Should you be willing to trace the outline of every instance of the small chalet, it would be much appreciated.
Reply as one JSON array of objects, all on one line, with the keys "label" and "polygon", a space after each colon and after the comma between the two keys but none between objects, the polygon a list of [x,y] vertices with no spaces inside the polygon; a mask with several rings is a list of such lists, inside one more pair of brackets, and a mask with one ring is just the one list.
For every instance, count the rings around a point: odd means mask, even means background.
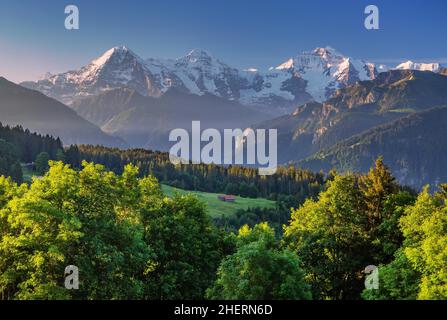
[{"label": "small chalet", "polygon": [[231,195],[220,195],[219,194],[218,199],[225,202],[235,202],[236,198],[235,196]]}]

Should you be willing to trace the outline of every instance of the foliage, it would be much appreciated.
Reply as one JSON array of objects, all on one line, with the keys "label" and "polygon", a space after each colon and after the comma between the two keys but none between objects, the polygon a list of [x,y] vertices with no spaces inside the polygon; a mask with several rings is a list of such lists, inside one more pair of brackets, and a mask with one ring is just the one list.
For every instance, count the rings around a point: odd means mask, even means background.
[{"label": "foliage", "polygon": [[211,299],[247,299],[251,300],[260,299],[311,299],[310,287],[304,280],[304,274],[300,267],[300,262],[296,254],[288,249],[281,248],[279,242],[275,239],[274,232],[266,223],[256,225],[252,230],[247,226],[240,229],[237,239],[237,249],[235,253],[222,261],[218,271],[218,277],[214,285],[207,292],[207,297]]},{"label": "foliage", "polygon": [[0,139],[0,175],[10,176],[13,180],[19,183],[23,181],[23,175],[19,160],[16,149],[13,145],[9,143],[4,140]]},{"label": "foliage", "polygon": [[[105,170],[103,166],[84,162],[82,171],[75,171],[61,162],[50,162],[50,169],[42,178],[33,180],[31,185],[18,186],[6,178],[0,178],[0,202],[2,206],[0,212],[0,298],[5,299],[140,299],[149,298],[164,299],[183,298],[187,299],[200,297],[212,281],[221,255],[231,249],[231,244],[226,241],[221,233],[214,231],[204,212],[201,204],[192,197],[180,197],[173,200],[164,197],[156,180],[150,177],[138,179],[138,168],[128,165],[120,176]],[[64,268],[72,264],[80,269],[80,290],[69,291],[64,288]]]},{"label": "foliage", "polygon": [[3,126],[0,122],[0,139],[2,139],[13,145],[17,157],[21,162],[30,163],[34,161],[40,152],[47,152],[51,159],[56,159],[56,154],[58,150],[63,150],[62,143],[59,138],[54,138],[48,135],[43,136],[35,133],[31,133],[28,129],[24,129],[20,126],[13,127],[7,126]]},{"label": "foliage", "polygon": [[235,202],[225,202],[218,199],[219,193],[213,193],[197,191],[188,191],[162,184],[162,190],[167,196],[171,197],[178,193],[178,194],[183,195],[192,194],[207,205],[206,210],[209,215],[214,218],[221,217],[232,217],[239,210],[246,210],[250,208],[257,207],[268,208],[275,209],[276,205],[274,201],[261,198],[251,199],[253,198],[244,198],[237,196]]},{"label": "foliage", "polygon": [[213,220],[217,227],[221,227],[228,231],[236,232],[245,225],[253,227],[257,224],[264,222],[268,222],[271,227],[275,230],[276,237],[281,237],[283,230],[283,225],[289,221],[290,217],[290,208],[294,207],[294,205],[290,205],[285,201],[283,197],[279,197],[275,207],[254,207],[245,209],[241,209],[230,215],[223,215],[214,217]]},{"label": "foliage", "polygon": [[285,232],[286,240],[292,249],[296,250],[303,262],[303,267],[306,271],[307,279],[313,284],[313,296],[325,299],[341,299],[355,297],[361,290],[361,270],[370,263],[370,259],[368,255],[370,244],[366,230],[367,219],[361,193],[358,188],[357,179],[354,175],[336,176],[334,181],[330,182],[327,190],[321,194],[318,201],[307,200],[303,206],[296,210],[292,211],[292,217],[290,225],[286,227]]},{"label": "foliage", "polygon": [[404,252],[413,269],[421,274],[421,279],[420,290],[418,294],[418,299],[447,299],[447,223],[447,199],[444,186],[441,192],[434,195],[430,195],[427,186],[419,196],[415,204],[407,208],[406,213],[400,220],[403,233],[405,238],[404,245]]},{"label": "foliage", "polygon": [[[56,150],[54,156],[80,166],[72,167],[62,162],[46,161],[53,156],[42,150],[35,165],[45,173],[28,184],[18,185],[12,172],[7,172],[11,177],[0,176],[0,299],[203,299],[355,299],[447,299],[447,263],[447,185],[441,185],[438,193],[430,194],[428,186],[416,199],[412,193],[398,185],[380,157],[368,174],[338,174],[334,171],[330,172],[325,189],[316,197],[310,196],[312,188],[300,189],[307,179],[319,179],[317,175],[297,178],[303,171],[282,168],[277,179],[253,177],[251,169],[234,167],[224,168],[215,166],[175,167],[164,161],[165,154],[134,150],[112,153],[99,147],[73,147]],[[204,188],[232,189],[243,184],[255,186],[261,195],[265,185],[276,202],[275,207],[247,207],[231,215],[213,217],[216,228],[209,220],[201,192],[173,192],[172,186],[162,189],[154,176],[141,174],[141,168],[162,176],[165,181],[201,182],[213,177]],[[69,291],[64,288],[64,268],[69,265],[77,265],[80,271],[80,290]],[[364,290],[364,268],[371,264],[379,265],[379,290]],[[0,140],[1,159],[17,164],[19,158],[8,142]],[[103,165],[81,161],[86,155],[113,166],[124,165],[115,173]],[[256,203],[259,199],[237,198]],[[217,201],[217,194],[207,193]],[[278,230],[284,225],[284,235]],[[232,234],[239,228],[238,236]],[[42,168],[48,163],[49,170]],[[315,190],[322,187],[318,182]]]},{"label": "foliage", "polygon": [[413,197],[406,192],[400,191],[398,186],[388,169],[384,165],[380,157],[373,168],[365,175],[361,176],[352,174],[336,175],[328,184],[327,190],[321,193],[318,200],[308,200],[299,209],[292,211],[292,218],[289,226],[285,228],[285,240],[298,254],[303,262],[303,267],[309,280],[313,286],[313,295],[325,299],[354,299],[359,297],[364,287],[363,280],[364,276],[363,271],[366,266],[373,264],[387,263],[391,261],[396,250],[401,246],[403,238],[398,226],[398,222],[403,213],[403,208],[413,203]]},{"label": "foliage", "polygon": [[191,195],[182,196],[176,195],[171,199],[165,198],[155,206],[150,202],[143,206],[142,223],[145,229],[144,236],[145,241],[153,246],[154,260],[147,272],[148,276],[147,281],[147,296],[152,299],[202,299],[206,288],[210,286],[215,277],[215,273],[219,262],[231,247],[224,236],[218,233],[211,225],[205,212],[204,205]]},{"label": "foliage", "polygon": [[50,159],[50,158],[49,154],[45,152],[42,152],[38,154],[35,161],[35,169],[38,174],[42,175],[49,169],[49,165],[48,163]]},{"label": "foliage", "polygon": [[95,146],[72,146],[66,150],[67,162],[76,168],[80,166],[80,160],[102,164],[111,171],[121,175],[124,166],[130,163],[138,167],[141,176],[153,175],[162,183],[186,190],[239,195],[244,197],[257,198],[264,198],[275,200],[281,195],[290,195],[294,197],[296,203],[302,203],[307,197],[315,197],[321,190],[324,184],[324,173],[314,173],[308,170],[304,170],[293,167],[279,167],[275,175],[269,176],[259,176],[256,168],[236,166],[220,166],[212,164],[184,164],[175,166],[170,162],[168,153],[138,149],[124,150]]},{"label": "foliage", "polygon": [[367,300],[416,300],[419,289],[420,275],[411,266],[407,258],[401,249],[396,252],[395,260],[388,264],[379,267],[379,289],[365,289],[362,294],[362,297]]}]

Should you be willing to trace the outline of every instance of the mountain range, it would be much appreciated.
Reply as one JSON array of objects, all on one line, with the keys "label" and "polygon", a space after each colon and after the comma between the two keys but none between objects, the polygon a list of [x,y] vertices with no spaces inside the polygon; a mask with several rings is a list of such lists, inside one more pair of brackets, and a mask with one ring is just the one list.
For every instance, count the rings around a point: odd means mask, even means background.
[{"label": "mountain range", "polygon": [[[160,97],[172,88],[181,92],[198,95],[208,94],[247,105],[262,108],[271,114],[288,113],[300,104],[311,101],[323,102],[337,89],[353,84],[358,81],[375,79],[378,73],[391,69],[383,65],[377,66],[373,63],[345,56],[331,47],[318,48],[297,55],[264,72],[252,68],[241,70],[226,64],[206,51],[198,49],[193,50],[186,55],[175,60],[150,58],[145,60],[125,46],[119,46],[110,49],[79,70],[54,75],[46,74],[44,78],[36,82],[22,82],[23,86],[37,90],[68,105],[72,104],[76,99],[99,94],[109,90],[125,87],[136,90],[141,96]],[[423,71],[444,72],[444,68],[438,63],[416,63],[408,61],[398,65],[395,69],[411,69]]]},{"label": "mountain range", "polygon": [[305,52],[265,72],[261,72],[255,69],[241,70],[230,66],[204,50],[193,50],[186,55],[174,60],[149,58],[144,60],[127,47],[122,46],[112,48],[79,70],[53,75],[48,75],[43,79],[36,82],[23,82],[23,86],[40,91],[49,96],[69,105],[79,98],[99,94],[109,90],[125,87],[136,90],[141,96],[160,97],[172,88],[185,93],[199,95],[209,94],[246,105],[258,107],[272,114],[287,113],[297,105],[311,100],[324,101],[335,89],[354,83],[359,80],[374,79],[377,74],[374,64],[344,56],[331,47],[319,48],[309,52]]},{"label": "mountain range", "polygon": [[[444,149],[435,155],[412,155],[419,146],[442,138],[444,128],[440,124],[445,118],[444,107],[447,103],[447,68],[438,63],[403,62],[392,68],[345,56],[331,47],[322,47],[296,55],[265,71],[232,67],[204,50],[193,50],[179,59],[143,59],[125,46],[112,48],[80,69],[54,75],[48,74],[39,81],[20,83],[24,87],[38,91],[67,105],[95,129],[101,139],[119,139],[106,143],[160,150],[169,149],[168,134],[172,128],[190,128],[192,120],[200,120],[205,128],[272,128],[278,130],[278,159],[280,163],[289,163],[317,170],[335,167],[340,170],[363,170],[369,167],[373,159],[383,154],[402,181],[416,187],[445,178],[440,171],[431,172],[436,165],[433,161],[447,160]],[[420,132],[430,127],[432,121],[434,126],[439,125],[433,133],[422,132],[417,142],[410,132]],[[391,153],[399,140],[402,155]],[[433,115],[440,116],[435,124]],[[85,140],[71,137],[71,141]]]}]

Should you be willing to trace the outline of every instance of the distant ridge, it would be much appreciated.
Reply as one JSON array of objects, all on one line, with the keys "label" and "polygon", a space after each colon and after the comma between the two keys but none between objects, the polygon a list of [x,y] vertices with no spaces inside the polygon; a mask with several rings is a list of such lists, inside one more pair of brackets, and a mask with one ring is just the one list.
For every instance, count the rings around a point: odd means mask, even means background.
[{"label": "distant ridge", "polygon": [[121,139],[108,135],[100,130],[98,127],[82,118],[67,106],[36,91],[28,89],[13,83],[0,76],[0,119],[3,124],[16,125],[20,125],[35,133],[46,134],[60,138],[64,144],[99,144],[107,146],[125,147],[126,145]]}]

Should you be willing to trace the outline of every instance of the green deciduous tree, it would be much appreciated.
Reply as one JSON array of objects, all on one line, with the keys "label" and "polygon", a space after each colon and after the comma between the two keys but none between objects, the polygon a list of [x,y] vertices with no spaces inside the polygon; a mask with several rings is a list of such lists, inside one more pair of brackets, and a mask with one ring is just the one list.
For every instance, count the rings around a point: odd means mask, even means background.
[{"label": "green deciduous tree", "polygon": [[444,192],[438,193],[434,195],[430,195],[427,186],[419,196],[415,204],[407,209],[405,215],[401,219],[401,227],[405,238],[404,245],[404,252],[408,260],[414,269],[421,274],[421,279],[420,290],[418,294],[418,299],[447,299],[447,204],[447,198]]},{"label": "green deciduous tree", "polygon": [[207,297],[211,299],[311,299],[310,286],[304,281],[304,274],[300,267],[300,261],[295,253],[289,249],[283,249],[275,238],[274,231],[265,223],[256,225],[252,230],[247,226],[240,229],[237,239],[237,252],[223,260],[218,271],[218,277],[215,283],[207,292]]},{"label": "green deciduous tree", "polygon": [[204,204],[200,202],[194,196],[188,195],[184,196],[178,195],[170,199],[165,197],[159,201],[146,201],[142,207],[141,216],[145,240],[150,244],[155,256],[154,262],[147,272],[147,278],[148,286],[147,297],[151,299],[202,299],[207,286],[208,288],[214,279],[219,262],[225,254],[225,241],[211,224],[206,214]]},{"label": "green deciduous tree", "polygon": [[362,297],[367,300],[416,300],[419,291],[420,279],[420,274],[414,270],[402,250],[398,250],[396,253],[395,258],[391,263],[379,267],[379,284],[378,289],[365,289],[362,294]]},{"label": "green deciduous tree", "polygon": [[[143,228],[135,222],[139,209],[126,207],[123,195],[134,192],[132,186],[126,185],[130,190],[124,188],[123,178],[106,171],[100,166],[85,163],[83,171],[77,172],[60,162],[56,163],[50,162],[50,170],[40,179],[35,179],[30,187],[23,191],[15,193],[1,211],[2,235],[0,246],[0,293],[4,299],[65,299],[72,298],[95,299],[121,299],[142,298],[144,294],[144,272],[152,258],[150,247],[143,241]],[[69,291],[65,289],[63,276],[65,267],[72,264],[80,269],[80,290]],[[5,196],[14,192],[14,187],[8,187],[10,192],[4,192]]]},{"label": "green deciduous tree", "polygon": [[314,297],[322,299],[342,299],[359,297],[363,288],[362,271],[371,261],[370,251],[371,243],[366,229],[367,217],[361,192],[359,190],[357,177],[351,174],[337,176],[329,184],[327,191],[321,193],[318,201],[308,200],[299,209],[292,211],[292,220],[285,230],[286,241],[302,260],[307,279],[312,283]]}]

